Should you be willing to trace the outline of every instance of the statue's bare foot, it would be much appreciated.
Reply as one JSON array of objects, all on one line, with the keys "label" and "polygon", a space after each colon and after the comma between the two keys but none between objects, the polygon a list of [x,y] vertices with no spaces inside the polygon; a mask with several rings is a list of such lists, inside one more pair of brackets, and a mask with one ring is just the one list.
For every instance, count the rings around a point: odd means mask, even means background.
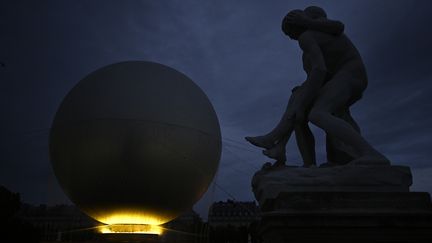
[{"label": "statue's bare foot", "polygon": [[275,142],[271,141],[264,136],[257,136],[255,137],[245,137],[246,140],[252,144],[258,147],[265,148],[265,149],[269,149],[273,147]]},{"label": "statue's bare foot", "polygon": [[272,168],[272,163],[270,162],[266,162],[261,168],[261,170],[268,170]]},{"label": "statue's bare foot", "polygon": [[277,161],[272,165],[273,169],[275,167],[281,167],[285,166],[285,161]]},{"label": "statue's bare foot", "polygon": [[263,151],[263,154],[270,158],[274,159],[278,161],[285,162],[286,160],[286,153],[285,146],[279,145],[277,145],[269,149]]},{"label": "statue's bare foot", "polygon": [[356,159],[347,164],[352,165],[390,165],[390,161],[384,156],[379,154],[373,154],[371,155],[365,155]]}]

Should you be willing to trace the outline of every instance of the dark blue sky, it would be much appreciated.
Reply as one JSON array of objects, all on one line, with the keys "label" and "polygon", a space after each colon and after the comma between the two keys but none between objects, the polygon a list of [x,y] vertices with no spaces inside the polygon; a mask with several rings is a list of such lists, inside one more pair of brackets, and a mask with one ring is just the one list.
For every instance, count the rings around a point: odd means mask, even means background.
[{"label": "dark blue sky", "polygon": [[[147,60],[166,64],[186,74],[205,91],[214,105],[220,120],[224,140],[223,155],[216,181],[220,188],[213,186],[196,208],[203,213],[211,201],[227,199],[227,192],[239,200],[253,200],[250,185],[251,175],[267,160],[259,151],[242,140],[245,135],[256,135],[266,132],[279,120],[290,94],[291,88],[304,80],[298,45],[284,36],[280,29],[281,19],[289,10],[314,5],[322,6],[331,18],[344,22],[347,34],[358,48],[368,69],[369,85],[363,99],[353,106],[352,112],[362,129],[364,136],[394,163],[411,166],[414,176],[414,190],[432,191],[432,125],[431,101],[432,87],[432,27],[432,1],[336,1],[289,1],[285,0],[201,1],[188,0],[168,1],[95,1],[31,1],[5,0],[0,2],[0,61],[7,65],[0,68],[0,110],[0,184],[20,193],[25,202],[54,204],[68,201],[59,187],[52,171],[48,156],[48,131],[55,112],[66,93],[83,77],[101,66],[125,60]],[[319,162],[324,162],[323,132],[314,127]],[[288,147],[288,162],[298,165],[300,159],[293,140]]]}]

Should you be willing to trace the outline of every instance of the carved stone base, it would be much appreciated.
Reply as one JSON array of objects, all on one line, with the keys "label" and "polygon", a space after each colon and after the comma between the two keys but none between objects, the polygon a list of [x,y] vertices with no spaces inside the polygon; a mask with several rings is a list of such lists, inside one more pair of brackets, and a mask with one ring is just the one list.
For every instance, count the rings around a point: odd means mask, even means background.
[{"label": "carved stone base", "polygon": [[354,213],[350,212],[308,213],[306,212],[298,213],[278,211],[263,213],[261,222],[259,228],[259,234],[264,243],[295,243],[300,242],[304,243],[321,242],[344,243],[395,242],[401,243],[404,242],[410,243],[417,242],[432,243],[432,212],[380,212],[358,212]]},{"label": "carved stone base", "polygon": [[323,168],[314,168],[292,167],[287,166],[268,169],[258,171],[254,176],[252,180],[252,186],[254,194],[260,205],[261,205],[268,199],[276,198],[280,192],[342,192],[408,192],[412,182],[412,175],[409,167],[403,166],[354,166],[346,165],[337,167]]},{"label": "carved stone base", "polygon": [[342,166],[330,168],[312,168],[284,167],[262,170],[256,173],[252,181],[253,191],[262,211],[259,234],[265,243],[321,242],[432,242],[432,203],[428,193],[418,192],[409,192],[409,187],[413,181],[409,167],[397,166]]}]

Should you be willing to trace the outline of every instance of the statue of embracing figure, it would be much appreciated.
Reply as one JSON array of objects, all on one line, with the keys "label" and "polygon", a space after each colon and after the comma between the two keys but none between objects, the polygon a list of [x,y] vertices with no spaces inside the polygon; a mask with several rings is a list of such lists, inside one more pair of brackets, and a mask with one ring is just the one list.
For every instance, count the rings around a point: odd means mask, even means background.
[{"label": "statue of embracing figure", "polygon": [[383,155],[375,149],[361,136],[359,127],[352,117],[349,110],[350,106],[360,99],[367,86],[368,81],[365,67],[358,51],[351,41],[344,33],[344,26],[341,22],[328,19],[324,9],[312,5],[304,10],[294,10],[289,12],[282,21],[282,31],[292,39],[298,42],[303,54],[303,66],[308,78],[299,86],[294,88],[285,111],[280,121],[275,128],[265,135],[245,138],[254,145],[265,149],[262,153],[276,160],[275,165],[284,165],[286,160],[286,145],[292,132],[295,132],[297,144],[306,167],[316,166],[314,137],[308,125],[309,122],[324,130],[327,136],[326,142],[327,152],[327,166],[350,164],[360,165],[364,164],[389,165],[390,161]]}]

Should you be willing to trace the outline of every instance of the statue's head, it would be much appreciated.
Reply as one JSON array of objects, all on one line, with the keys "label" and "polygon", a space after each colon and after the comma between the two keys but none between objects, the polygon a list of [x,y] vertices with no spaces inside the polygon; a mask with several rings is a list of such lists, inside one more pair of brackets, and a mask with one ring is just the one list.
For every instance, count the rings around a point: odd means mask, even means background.
[{"label": "statue's head", "polygon": [[307,30],[308,29],[300,25],[293,23],[289,21],[289,15],[292,13],[297,13],[304,12],[301,10],[297,10],[297,9],[289,12],[284,18],[282,22],[282,31],[292,39],[297,40],[301,34]]},{"label": "statue's head", "polygon": [[284,18],[282,22],[282,28],[283,32],[291,38],[297,40],[300,35],[305,31],[307,30],[306,25],[306,24],[302,25],[293,23],[293,21],[289,21],[289,15],[292,13],[296,13],[305,14],[310,18],[314,19],[327,18],[327,16],[326,12],[322,8],[315,6],[309,6],[302,11],[302,10],[298,10],[298,9],[290,11]]}]

